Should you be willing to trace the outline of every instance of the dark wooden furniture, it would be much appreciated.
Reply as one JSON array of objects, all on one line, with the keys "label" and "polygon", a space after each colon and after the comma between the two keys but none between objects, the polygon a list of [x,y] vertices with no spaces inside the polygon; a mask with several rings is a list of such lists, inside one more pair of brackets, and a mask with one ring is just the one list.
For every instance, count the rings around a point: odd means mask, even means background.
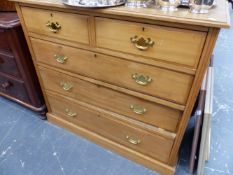
[{"label": "dark wooden furniture", "polygon": [[45,111],[45,107],[43,98],[36,74],[32,63],[31,58],[20,24],[17,14],[14,12],[0,12],[0,95],[1,95],[19,103],[35,111],[42,113]]},{"label": "dark wooden furniture", "polygon": [[15,2],[11,2],[7,0],[0,0],[0,11],[16,11],[14,3]]}]

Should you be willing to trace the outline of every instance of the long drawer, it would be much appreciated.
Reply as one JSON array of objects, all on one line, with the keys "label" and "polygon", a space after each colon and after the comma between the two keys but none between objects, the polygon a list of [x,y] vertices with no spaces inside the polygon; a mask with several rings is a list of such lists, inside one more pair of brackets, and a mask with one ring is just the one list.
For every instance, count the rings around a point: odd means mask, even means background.
[{"label": "long drawer", "polygon": [[23,81],[14,79],[9,76],[2,73],[0,73],[0,92],[4,92],[3,93],[16,98],[23,101],[24,102],[29,103],[30,101]]},{"label": "long drawer", "polygon": [[200,56],[201,55],[206,37],[207,33],[203,32],[194,31],[175,28],[160,26],[137,23],[104,18],[96,18],[96,41],[97,47],[104,48],[137,55],[146,57],[150,59],[154,59],[178,64],[188,66],[186,67],[196,68],[199,62]]},{"label": "long drawer", "polygon": [[109,139],[121,144],[134,150],[154,158],[163,162],[167,162],[169,157],[170,152],[175,138],[169,138],[154,134],[147,131],[125,123],[108,115],[82,106],[76,102],[72,100],[67,99],[63,97],[54,96],[47,93],[48,100],[50,104],[53,114],[79,126],[83,127]]},{"label": "long drawer", "polygon": [[175,132],[179,121],[183,112],[161,105],[128,95],[88,82],[71,76],[41,67],[39,67],[41,77],[44,84],[45,89],[56,92],[65,96],[71,97],[84,102],[106,109],[132,118],[170,131]]},{"label": "long drawer", "polygon": [[58,44],[53,43],[31,38],[32,43],[34,51],[37,61],[46,64],[53,66],[95,79],[112,84],[123,87],[154,96],[179,103],[185,105],[193,80],[193,76],[172,71],[155,67],[133,62],[118,58],[101,54],[97,54],[92,52],[74,48]]},{"label": "long drawer", "polygon": [[24,17],[25,23],[29,32],[33,32],[39,34],[47,35],[48,36],[67,40],[81,43],[85,44],[89,44],[88,20],[88,16],[69,13],[55,11],[49,10],[35,9],[37,8],[22,7],[22,12]]}]

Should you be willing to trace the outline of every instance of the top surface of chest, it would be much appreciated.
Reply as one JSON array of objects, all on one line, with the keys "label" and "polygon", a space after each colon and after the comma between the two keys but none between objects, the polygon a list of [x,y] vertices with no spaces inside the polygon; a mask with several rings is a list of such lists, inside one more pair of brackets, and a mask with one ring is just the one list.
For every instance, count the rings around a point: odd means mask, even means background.
[{"label": "top surface of chest", "polygon": [[66,9],[74,10],[78,12],[84,12],[100,14],[114,15],[128,17],[132,17],[140,19],[148,19],[162,21],[173,22],[185,24],[189,24],[209,27],[224,28],[228,28],[230,25],[229,9],[228,2],[224,0],[217,0],[217,6],[213,9],[210,10],[208,14],[194,14],[190,13],[188,9],[180,9],[176,12],[164,12],[158,9],[154,8],[130,8],[123,6],[114,8],[100,9],[95,9],[77,8],[69,6],[63,4],[61,0],[11,0],[18,2],[33,5],[39,5],[52,7],[56,7]]}]

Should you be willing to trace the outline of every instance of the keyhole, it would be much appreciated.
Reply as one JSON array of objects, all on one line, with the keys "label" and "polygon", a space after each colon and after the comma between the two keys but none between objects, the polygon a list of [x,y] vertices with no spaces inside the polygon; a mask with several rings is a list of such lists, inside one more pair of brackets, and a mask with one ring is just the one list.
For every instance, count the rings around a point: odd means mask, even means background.
[{"label": "keyhole", "polygon": [[143,33],[145,30],[145,28],[143,26],[142,29]]},{"label": "keyhole", "polygon": [[51,12],[50,16],[53,17],[53,14]]},{"label": "keyhole", "polygon": [[97,56],[97,54],[94,54],[95,59]]}]

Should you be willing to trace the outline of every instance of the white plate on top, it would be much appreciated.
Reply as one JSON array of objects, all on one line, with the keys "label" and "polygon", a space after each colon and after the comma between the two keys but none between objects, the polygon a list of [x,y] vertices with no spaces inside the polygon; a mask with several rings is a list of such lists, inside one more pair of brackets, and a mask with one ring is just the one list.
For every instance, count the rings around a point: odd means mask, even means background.
[{"label": "white plate on top", "polygon": [[65,4],[71,6],[87,8],[99,8],[110,7],[119,6],[125,4],[126,0],[62,0],[63,4]]}]

